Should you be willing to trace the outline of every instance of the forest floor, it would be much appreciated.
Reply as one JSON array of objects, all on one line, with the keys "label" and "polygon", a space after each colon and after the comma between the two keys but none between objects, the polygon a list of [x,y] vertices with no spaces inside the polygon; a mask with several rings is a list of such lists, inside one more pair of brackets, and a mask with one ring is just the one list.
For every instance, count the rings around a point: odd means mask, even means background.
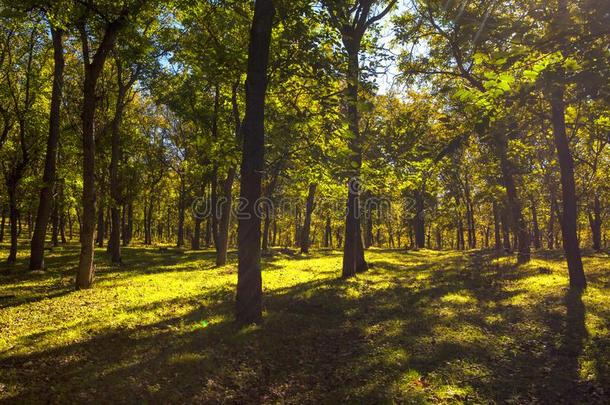
[{"label": "forest floor", "polygon": [[[25,272],[25,256],[14,269],[0,268],[0,401],[10,403],[120,402],[335,403],[342,401],[357,403],[399,402],[404,403],[574,403],[578,402],[609,403],[610,397],[610,255],[587,255],[585,265],[590,287],[582,294],[568,291],[565,265],[558,253],[540,252],[529,265],[517,267],[512,257],[494,257],[490,252],[464,252],[406,251],[372,249],[366,253],[372,269],[350,280],[339,279],[341,252],[317,251],[305,257],[278,254],[265,259],[263,272],[265,321],[262,325],[238,328],[232,323],[236,277],[235,256],[226,267],[214,268],[212,251],[197,252],[138,247],[124,248],[124,266],[110,267],[102,250],[97,251],[97,277],[93,290],[73,292],[73,277],[79,247],[70,245],[55,249],[47,258],[48,271],[41,275]],[[5,258],[6,245],[2,246],[0,257]]]}]

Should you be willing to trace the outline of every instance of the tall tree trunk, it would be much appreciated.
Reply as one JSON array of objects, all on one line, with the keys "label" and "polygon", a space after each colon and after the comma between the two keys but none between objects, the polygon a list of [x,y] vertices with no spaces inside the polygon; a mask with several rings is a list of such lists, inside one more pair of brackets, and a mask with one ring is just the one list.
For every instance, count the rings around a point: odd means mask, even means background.
[{"label": "tall tree trunk", "polygon": [[601,216],[601,205],[600,201],[599,194],[595,193],[593,205],[592,210],[588,214],[592,237],[592,246],[595,251],[599,252],[601,249],[601,227],[602,223]]},{"label": "tall tree trunk", "polygon": [[71,211],[71,205],[69,205],[67,211],[68,223],[69,233],[68,237],[71,242],[73,238],[73,221]]},{"label": "tall tree trunk", "polygon": [[219,223],[218,236],[218,243],[216,247],[216,265],[221,266],[225,265],[227,261],[228,244],[229,240],[230,221],[232,205],[232,188],[236,172],[235,168],[230,167],[226,178],[223,183],[223,193],[221,209],[221,215]]},{"label": "tall tree trunk", "polygon": [[501,235],[500,222],[500,217],[498,203],[494,200],[492,204],[493,215],[494,225],[494,248],[498,251],[502,249]]},{"label": "tall tree trunk", "polygon": [[372,217],[373,206],[370,192],[367,192],[363,199],[364,201],[364,209],[365,213],[364,218],[364,226],[365,230],[364,237],[364,248],[367,249],[373,245],[373,215]]},{"label": "tall tree trunk", "polygon": [[83,85],[82,118],[83,170],[83,193],[82,202],[83,206],[80,237],[81,247],[79,258],[79,263],[76,278],[76,289],[91,288],[94,276],[94,239],[96,194],[95,185],[95,143],[94,128],[95,112],[97,103],[96,90],[97,81],[105,63],[108,54],[114,45],[118,32],[126,21],[126,15],[122,15],[119,19],[107,24],[104,35],[91,62],[89,56],[90,52],[88,34],[84,24],[80,27],[84,61],[85,76]]},{"label": "tall tree trunk", "polygon": [[330,215],[327,215],[326,220],[324,238],[324,247],[326,248],[330,248],[332,244],[331,238],[332,238],[331,218]]},{"label": "tall tree trunk", "polygon": [[123,73],[121,61],[117,59],[117,83],[118,89],[114,115],[111,130],[111,151],[110,174],[110,194],[112,203],[111,208],[111,233],[109,243],[109,251],[112,263],[118,264],[122,262],[121,253],[121,246],[120,207],[122,200],[120,189],[119,168],[119,163],[121,159],[121,135],[120,131],[125,104],[125,98],[130,85],[126,85],[123,81]]},{"label": "tall tree trunk", "polygon": [[541,241],[539,223],[538,221],[537,206],[535,199],[532,196],[531,201],[532,220],[533,236],[533,244],[535,249],[541,249]]},{"label": "tall tree trunk", "polygon": [[503,182],[506,189],[508,209],[509,208],[508,219],[517,238],[518,245],[517,250],[518,257],[517,259],[519,264],[527,263],[531,257],[529,237],[529,231],[526,223],[523,217],[521,203],[518,194],[513,174],[514,173],[513,164],[509,161],[507,149],[507,139],[499,135],[496,137],[500,138],[497,143]]},{"label": "tall tree trunk", "polygon": [[468,245],[470,249],[475,249],[477,245],[475,224],[473,203],[471,195],[470,178],[467,172],[465,176],[464,187],[464,192],[466,211],[467,229],[468,241]]},{"label": "tall tree trunk", "polygon": [[571,287],[578,288],[586,288],[586,282],[577,235],[577,211],[576,190],[574,176],[574,164],[567,137],[565,125],[565,107],[563,97],[564,92],[563,84],[557,83],[552,90],[551,97],[553,134],[560,168],[562,191],[562,208],[561,225],[564,251],[566,256]]},{"label": "tall tree trunk", "polygon": [[127,221],[126,234],[124,240],[124,246],[129,246],[131,243],[133,236],[133,223],[134,225],[133,216],[133,203],[134,202],[130,201],[127,206]]},{"label": "tall tree trunk", "polygon": [[63,30],[51,26],[51,31],[54,53],[54,67],[49,122],[49,135],[47,139],[45,162],[43,177],[43,186],[40,192],[39,202],[35,225],[35,228],[30,247],[30,253],[29,270],[35,270],[44,268],[44,246],[47,226],[51,213],[54,187],[56,178],[56,166],[58,145],[60,134],[60,113],[62,96],[64,64],[63,45]]},{"label": "tall tree trunk", "polygon": [[301,239],[301,253],[309,253],[310,241],[310,234],[311,220],[312,214],[314,207],[314,201],[317,184],[312,182],[309,186],[306,207],[304,222],[302,230]]},{"label": "tall tree trunk", "polygon": [[437,227],[436,230],[436,244],[437,250],[442,250],[443,246],[442,241],[442,233],[440,227]]},{"label": "tall tree trunk", "polygon": [[[562,188],[562,206],[561,225],[564,251],[566,256],[571,287],[581,289],[586,287],[586,281],[577,234],[577,206],[576,189],[574,175],[574,164],[565,127],[564,78],[563,71],[559,71],[550,91],[551,117],[554,138],[560,170],[560,176]],[[571,24],[569,18],[566,0],[559,0],[555,23],[557,30],[562,31]],[[565,37],[565,32],[559,32],[560,36]]]},{"label": "tall tree trunk", "polygon": [[272,242],[272,246],[276,246],[276,239],[278,230],[277,227],[277,215],[274,215],[273,218],[273,228],[272,233],[273,231]]},{"label": "tall tree trunk", "polygon": [[10,230],[10,242],[9,255],[7,259],[7,264],[14,264],[16,261],[17,250],[18,240],[18,221],[19,213],[17,204],[16,193],[16,184],[13,182],[7,182],[7,189],[9,197],[9,208]]},{"label": "tall tree trunk", "polygon": [[104,243],[105,225],[105,220],[104,215],[105,209],[103,201],[103,197],[99,199],[100,203],[98,204],[97,227],[97,236],[96,241],[98,247],[103,247]]},{"label": "tall tree trunk", "polygon": [[193,237],[191,243],[191,249],[194,250],[200,250],[201,248],[201,218],[197,216],[194,219],[194,228]]},{"label": "tall tree trunk", "polygon": [[180,187],[178,220],[177,241],[177,247],[184,247],[184,231],[186,194],[185,181],[181,175],[180,182]]},{"label": "tall tree trunk", "polygon": [[[222,186],[223,198],[221,205],[221,215],[219,223],[218,236],[218,242],[216,246],[216,265],[221,266],[225,265],[227,261],[227,257],[229,241],[229,235],[231,215],[232,205],[232,189],[236,173],[236,167],[230,167]],[[241,140],[241,128],[238,99],[239,82],[235,82],[232,87],[232,95],[231,99],[236,143],[238,144]]]},{"label": "tall tree trunk", "polygon": [[55,247],[59,246],[59,199],[56,195],[55,201],[53,202],[53,206],[51,218],[52,226],[52,246]]},{"label": "tall tree trunk", "polygon": [[268,252],[269,248],[269,236],[271,220],[271,216],[268,212],[265,216],[263,224],[262,241],[261,248],[262,252]]},{"label": "tall tree trunk", "polygon": [[[211,198],[212,214],[211,218],[212,222],[212,235],[215,248],[218,249],[219,220],[217,206],[218,208],[218,166],[215,162],[212,172],[211,185]],[[214,102],[214,108],[212,120],[212,138],[216,140],[218,139],[218,119],[220,107],[220,87],[217,82],[215,85]]]},{"label": "tall tree trunk", "polygon": [[508,218],[510,214],[508,208],[505,206],[503,206],[501,212],[502,233],[503,245],[504,250],[508,253],[512,252],[510,237],[510,226]]},{"label": "tall tree trunk", "polygon": [[264,120],[265,98],[267,86],[267,71],[273,19],[275,12],[272,0],[256,0],[250,38],[246,85],[246,111],[242,127],[243,143],[242,163],[241,164],[240,199],[248,203],[241,211],[238,222],[238,276],[236,300],[236,320],[239,325],[262,321],[262,282],[260,262],[261,218],[256,214],[254,204],[261,197],[262,175],[264,168]]},{"label": "tall tree trunk", "polygon": [[65,230],[66,226],[66,213],[64,188],[63,185],[60,188],[58,202],[59,200],[59,227],[61,242],[62,244],[66,244],[67,240],[66,239],[66,234]]},{"label": "tall tree trunk", "polygon": [[145,245],[151,245],[152,243],[152,225],[153,221],[152,220],[153,214],[154,200],[153,196],[151,196],[147,206],[146,208],[147,210],[146,220],[145,241]]},{"label": "tall tree trunk", "polygon": [[413,219],[414,226],[415,242],[417,248],[419,249],[425,247],[425,217],[424,196],[423,191],[417,190],[414,192],[416,213]]},{"label": "tall tree trunk", "polygon": [[547,227],[548,250],[553,250],[555,247],[555,221],[557,210],[558,205],[553,192],[550,193],[549,200],[549,221]]},{"label": "tall tree trunk", "polygon": [[348,124],[351,135],[349,146],[351,151],[351,165],[353,169],[353,177],[349,179],[345,228],[345,235],[342,274],[344,278],[353,276],[357,273],[366,271],[368,267],[365,260],[363,242],[361,233],[359,197],[361,185],[359,176],[362,163],[362,142],[359,125],[359,110],[358,112],[360,71],[358,56],[359,52],[359,38],[345,38],[344,42],[348,55],[347,90],[347,108]]}]

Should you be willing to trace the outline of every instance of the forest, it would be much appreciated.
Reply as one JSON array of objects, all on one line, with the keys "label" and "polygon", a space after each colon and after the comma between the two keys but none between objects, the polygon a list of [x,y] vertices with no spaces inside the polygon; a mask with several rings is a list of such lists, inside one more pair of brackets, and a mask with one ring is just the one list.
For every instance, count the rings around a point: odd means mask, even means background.
[{"label": "forest", "polygon": [[610,143],[610,1],[599,0],[0,0],[0,403],[415,403],[610,404]]}]

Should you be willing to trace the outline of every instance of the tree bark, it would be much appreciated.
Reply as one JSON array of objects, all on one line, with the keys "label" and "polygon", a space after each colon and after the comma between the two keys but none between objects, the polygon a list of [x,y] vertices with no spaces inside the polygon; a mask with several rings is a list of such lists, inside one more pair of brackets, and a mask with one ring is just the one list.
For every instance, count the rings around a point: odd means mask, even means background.
[{"label": "tree bark", "polygon": [[52,242],[52,246],[55,247],[59,246],[59,199],[57,195],[53,203],[52,213],[51,217],[52,227],[52,236],[51,240]]},{"label": "tree bark", "polygon": [[557,82],[552,89],[550,98],[552,111],[551,118],[553,129],[553,133],[560,169],[560,174],[562,189],[562,208],[561,225],[564,251],[566,256],[571,288],[585,288],[587,284],[582,263],[581,255],[577,233],[577,211],[576,190],[574,176],[574,165],[565,128],[565,118],[564,91],[563,84]]},{"label": "tree bark", "polygon": [[332,246],[332,236],[331,219],[330,215],[327,215],[326,220],[324,238],[324,247],[327,248],[331,248]]},{"label": "tree bark", "polygon": [[250,36],[246,86],[246,111],[242,127],[243,145],[242,161],[241,165],[240,198],[246,205],[240,210],[238,224],[238,276],[236,300],[236,322],[241,325],[260,322],[262,318],[262,282],[260,260],[261,220],[255,211],[255,203],[261,197],[262,175],[264,168],[264,115],[267,84],[267,75],[273,18],[275,11],[272,0],[256,0]]},{"label": "tree bark", "polygon": [[34,233],[31,242],[29,269],[36,270],[44,268],[44,246],[47,226],[51,213],[54,187],[56,178],[56,168],[58,145],[60,134],[60,117],[63,83],[64,60],[63,49],[63,30],[51,26],[51,31],[54,54],[54,65],[49,124],[49,135],[47,139],[45,162],[43,177],[43,186],[40,192],[39,202],[35,225]]},{"label": "tree bark", "polygon": [[360,71],[358,56],[360,38],[350,38],[345,35],[343,41],[348,54],[347,91],[347,108],[348,124],[351,135],[349,146],[352,154],[351,163],[353,170],[353,177],[349,179],[345,228],[345,235],[342,274],[343,278],[352,277],[357,273],[366,271],[368,267],[365,260],[363,242],[361,234],[359,196],[361,186],[359,176],[362,163],[361,135],[359,125],[359,110],[358,112]]},{"label": "tree bark", "polygon": [[[211,195],[212,217],[211,215],[212,236],[215,248],[218,249],[219,221],[217,209],[218,203],[218,164],[215,163],[212,171],[211,186]],[[216,82],[215,86],[214,101],[214,108],[212,120],[212,138],[216,140],[218,137],[218,119],[220,107],[220,87]]]},{"label": "tree bark", "polygon": [[107,56],[114,45],[118,31],[122,28],[126,20],[126,14],[122,14],[118,19],[106,24],[105,32],[92,61],[89,60],[89,44],[88,35],[85,25],[81,26],[81,39],[83,51],[85,75],[83,89],[82,122],[83,166],[83,207],[80,238],[81,246],[78,268],[76,278],[76,289],[91,288],[94,276],[94,237],[96,196],[95,183],[95,141],[94,128],[95,112],[97,104],[96,87],[99,76],[104,66]]},{"label": "tree bark", "polygon": [[539,224],[538,219],[536,200],[532,196],[531,201],[532,220],[533,236],[533,245],[536,250],[541,249],[541,241]]},{"label": "tree bark", "polygon": [[494,248],[498,251],[502,249],[501,235],[500,218],[498,203],[494,200],[492,204],[493,215],[494,225]]},{"label": "tree bark", "polygon": [[123,79],[123,71],[121,61],[117,58],[116,62],[117,68],[117,83],[118,89],[114,115],[111,130],[111,151],[110,174],[110,194],[112,202],[111,209],[111,233],[109,243],[109,251],[112,263],[118,264],[122,262],[121,254],[120,231],[120,206],[122,202],[122,196],[120,190],[119,167],[119,163],[121,159],[121,145],[120,132],[125,103],[125,98],[131,83],[124,84]]},{"label": "tree bark", "polygon": [[219,223],[218,236],[218,243],[216,247],[216,265],[221,266],[225,265],[227,261],[228,245],[229,239],[230,221],[232,205],[232,188],[236,172],[235,168],[230,167],[226,178],[223,183],[223,193],[221,209],[221,215]]},{"label": "tree bark", "polygon": [[592,237],[592,246],[595,251],[598,252],[601,250],[601,227],[602,223],[601,214],[601,205],[599,195],[596,193],[594,196],[594,200],[592,210],[588,214]]},{"label": "tree bark", "polygon": [[507,140],[503,137],[497,141],[498,151],[503,182],[506,189],[508,209],[509,207],[508,219],[514,232],[517,237],[517,260],[519,264],[527,263],[531,259],[529,230],[523,217],[521,202],[519,198],[513,174],[514,173],[513,164],[509,161],[507,153]]},{"label": "tree bark", "polygon": [[[574,163],[566,131],[564,93],[565,89],[563,68],[560,67],[551,86],[549,97],[551,106],[551,119],[554,139],[560,170],[560,176],[562,188],[562,202],[561,225],[564,251],[567,259],[570,287],[584,290],[587,284],[582,262],[577,231],[577,224],[578,220],[576,190],[574,175]],[[559,0],[554,22],[561,47],[566,45],[566,35],[564,31],[571,23],[568,12],[567,0]]]},{"label": "tree bark", "polygon": [[14,264],[16,261],[18,238],[18,221],[19,213],[17,205],[16,194],[16,185],[13,181],[7,184],[7,189],[9,197],[9,209],[10,231],[10,242],[9,255],[6,262],[10,265]]},{"label": "tree bark", "polygon": [[420,249],[425,247],[425,221],[424,198],[424,194],[419,190],[414,191],[416,213],[413,219],[414,226],[415,242],[416,248]]},{"label": "tree bark", "polygon": [[96,241],[98,247],[103,247],[104,243],[105,227],[105,223],[104,212],[105,210],[103,198],[99,198],[100,202],[98,205],[97,226],[97,236]]},{"label": "tree bark", "polygon": [[178,218],[177,243],[177,247],[184,247],[184,227],[185,217],[186,191],[185,180],[181,175],[180,182],[179,207]]},{"label": "tree bark", "polygon": [[312,183],[309,185],[304,222],[302,230],[301,239],[301,253],[309,253],[310,241],[310,234],[311,220],[312,214],[314,207],[314,202],[317,185],[316,183]]},{"label": "tree bark", "polygon": [[131,243],[133,236],[133,227],[134,223],[133,218],[133,203],[134,202],[130,201],[127,206],[127,223],[126,232],[124,240],[124,246],[129,246]]}]

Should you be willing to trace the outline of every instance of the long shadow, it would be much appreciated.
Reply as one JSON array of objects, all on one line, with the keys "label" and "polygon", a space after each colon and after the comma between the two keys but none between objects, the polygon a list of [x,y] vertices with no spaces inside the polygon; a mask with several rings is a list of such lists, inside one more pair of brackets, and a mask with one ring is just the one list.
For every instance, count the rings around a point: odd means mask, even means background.
[{"label": "long shadow", "polygon": [[[171,317],[133,329],[109,328],[87,340],[31,355],[0,358],[0,369],[11,370],[4,378],[8,381],[43,381],[43,384],[25,384],[7,400],[17,403],[85,401],[122,402],[226,402],[243,403],[280,402],[301,403],[346,401],[359,403],[437,401],[442,402],[551,402],[576,384],[576,390],[565,402],[578,402],[589,398],[578,377],[578,360],[587,337],[584,322],[585,309],[580,295],[566,294],[565,330],[561,329],[562,316],[539,309],[532,312],[508,302],[523,291],[505,288],[505,284],[534,275],[536,271],[510,265],[492,266],[488,256],[476,253],[409,265],[409,253],[394,253],[393,260],[375,258],[370,271],[353,279],[324,278],[266,292],[264,300],[265,322],[262,326],[239,329],[231,322],[233,305],[230,290],[209,291],[191,299],[209,303],[183,316]],[[468,388],[467,392],[439,398],[429,389],[429,385]],[[151,312],[173,303],[161,302],[142,306],[132,310]],[[221,315],[221,322],[202,327],[200,321],[213,315]],[[563,336],[557,351],[551,343],[555,335]],[[531,329],[518,329],[522,322],[532,322]],[[541,341],[538,327],[549,329]],[[554,380],[559,373],[566,379]],[[413,372],[419,377],[408,380]]]}]

